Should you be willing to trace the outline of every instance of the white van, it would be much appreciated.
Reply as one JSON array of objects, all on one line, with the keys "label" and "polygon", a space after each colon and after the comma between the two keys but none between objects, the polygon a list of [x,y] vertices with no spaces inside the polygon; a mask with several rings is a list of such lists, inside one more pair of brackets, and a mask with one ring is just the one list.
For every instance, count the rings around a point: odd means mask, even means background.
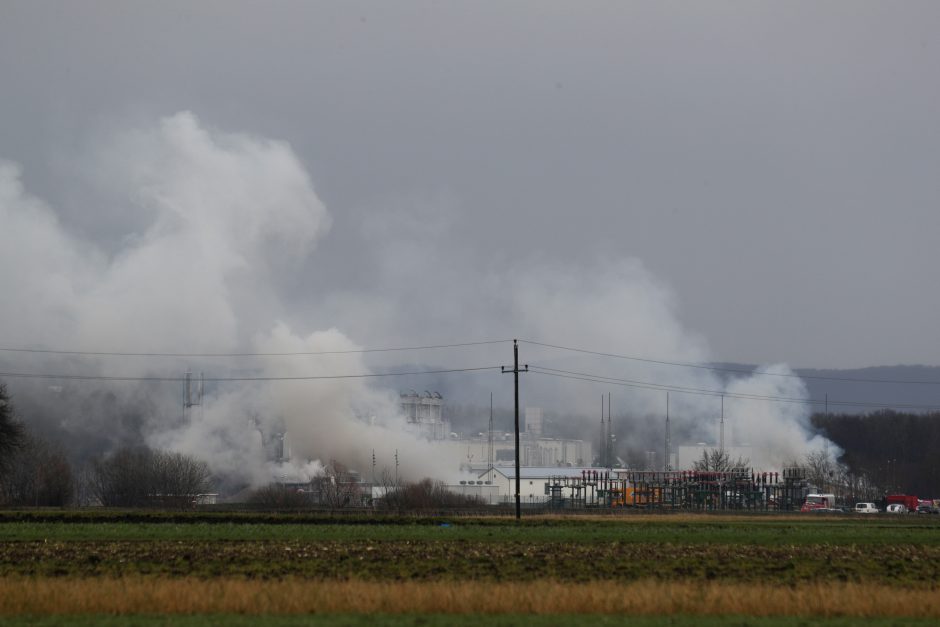
[{"label": "white van", "polygon": [[878,513],[879,511],[875,504],[870,502],[859,502],[861,503],[856,503],[854,512],[858,513],[862,513],[867,514]]}]

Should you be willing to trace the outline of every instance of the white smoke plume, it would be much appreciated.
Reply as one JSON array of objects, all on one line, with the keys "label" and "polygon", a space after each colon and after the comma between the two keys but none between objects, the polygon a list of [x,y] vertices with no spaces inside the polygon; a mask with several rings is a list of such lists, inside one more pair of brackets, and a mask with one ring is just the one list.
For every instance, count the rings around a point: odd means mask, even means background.
[{"label": "white smoke plume", "polygon": [[[555,267],[549,272],[526,268],[520,277],[513,306],[516,319],[522,321],[525,332],[534,338],[557,338],[554,343],[666,362],[708,364],[710,350],[704,338],[685,329],[679,321],[676,296],[635,259],[600,263],[590,272]],[[823,439],[810,433],[808,407],[805,403],[739,399],[734,394],[806,400],[806,390],[800,378],[757,374],[726,379],[711,370],[579,354],[525,345],[532,362],[558,369],[636,382],[669,385],[680,389],[725,392],[726,445],[750,444],[750,462],[758,467],[775,468],[802,458],[809,451],[823,448]],[[637,450],[657,450],[657,460],[663,460],[665,432],[665,391],[601,383],[586,391],[551,378],[540,396],[551,395],[555,406],[566,404],[595,407],[600,415],[598,392],[613,392],[614,414],[633,418],[619,427],[620,436]],[[669,394],[673,447],[703,441],[716,448],[719,444],[720,396],[675,392]],[[758,368],[762,372],[793,375],[786,365]]]},{"label": "white smoke plume", "polygon": [[[331,218],[299,159],[287,143],[209,129],[187,111],[165,119],[153,127],[115,134],[87,160],[109,196],[123,200],[138,227],[109,242],[84,240],[61,224],[54,209],[26,191],[16,164],[0,162],[0,294],[0,343],[5,346],[144,352],[227,353],[276,353],[356,350],[362,346],[513,336],[684,362],[707,362],[708,343],[679,324],[677,298],[637,260],[604,259],[589,267],[566,268],[534,260],[505,270],[503,258],[484,264],[458,236],[450,209],[433,220],[390,218],[364,223],[363,230],[377,283],[356,290],[339,285],[301,298],[292,292],[300,274],[332,272],[317,264],[315,248],[330,230]],[[94,440],[98,449],[116,446],[137,434],[153,445],[189,453],[208,460],[216,473],[258,485],[274,476],[311,477],[332,459],[366,472],[377,449],[387,469],[397,449],[404,477],[449,474],[459,461],[405,432],[393,383],[378,386],[363,379],[211,383],[202,407],[183,418],[178,386],[124,383],[72,383],[50,392],[49,385],[10,380],[12,390],[56,416],[45,426]],[[213,376],[286,377],[365,373],[394,364],[388,357],[360,355],[250,359],[237,363],[211,360],[64,357],[1,354],[3,371],[177,376],[187,369]],[[806,429],[806,405],[736,401],[726,406],[736,437],[775,452],[772,464],[820,445]],[[615,363],[525,345],[526,359],[543,366],[706,389],[723,389],[727,382],[710,372],[624,361]],[[601,388],[528,374],[525,389],[533,404],[589,415]],[[672,417],[690,438],[701,439],[714,432],[715,398],[675,394]],[[728,383],[727,392],[805,397],[800,380],[757,376]],[[616,401],[636,416],[662,414],[663,394],[622,388]],[[265,460],[264,437],[285,429],[296,465],[274,467]],[[455,358],[431,357],[452,366],[492,365],[509,357],[489,350]],[[508,379],[465,380],[464,396],[482,395]],[[644,434],[636,423],[634,437],[655,441],[662,433],[654,422]],[[376,424],[360,419],[375,414]],[[414,218],[413,207],[401,212]]]},{"label": "white smoke plume", "polygon": [[[243,135],[208,131],[191,113],[179,113],[153,128],[116,135],[94,158],[95,165],[107,169],[110,191],[129,200],[127,210],[149,217],[144,230],[127,234],[112,255],[65,232],[52,209],[24,191],[17,166],[6,163],[0,167],[0,241],[6,261],[0,280],[3,344],[119,351],[274,352],[356,349],[355,345],[335,328],[301,337],[276,319],[282,309],[278,287],[284,274],[301,265],[330,225],[330,217],[315,193],[308,176],[288,145]],[[397,412],[389,394],[377,394],[357,379],[307,383],[223,384],[188,421],[181,420],[177,389],[158,395],[158,405],[140,428],[150,444],[190,453],[209,460],[215,472],[259,482],[271,477],[261,446],[261,434],[280,425],[290,433],[294,454],[300,461],[337,458],[349,463],[363,463],[368,442],[380,441],[407,450],[421,446],[417,440],[396,430],[369,429],[354,417],[355,403],[394,417]],[[129,358],[42,361],[34,357],[7,358],[4,363],[10,371],[98,372],[118,376],[179,376],[190,364],[180,361],[159,364]],[[259,376],[312,376],[334,372],[336,362],[273,360],[244,366]],[[369,372],[360,359],[343,361],[344,373]],[[107,386],[118,396],[126,395],[131,383]],[[310,466],[296,469],[298,475],[311,474]]]}]

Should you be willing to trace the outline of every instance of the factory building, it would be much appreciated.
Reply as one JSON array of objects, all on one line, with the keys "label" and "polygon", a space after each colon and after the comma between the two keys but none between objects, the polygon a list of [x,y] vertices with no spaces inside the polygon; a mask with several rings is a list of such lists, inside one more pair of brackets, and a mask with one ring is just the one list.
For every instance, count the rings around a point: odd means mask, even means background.
[{"label": "factory building", "polygon": [[[582,440],[543,437],[534,438],[523,432],[520,438],[520,464],[524,466],[553,467],[580,467],[592,461],[592,446],[590,442]],[[489,459],[493,460],[493,466],[513,465],[515,458],[514,434],[510,432],[493,433],[492,443],[486,433],[471,437],[452,438],[446,441],[438,442],[438,446],[447,448],[450,456],[462,465],[482,470],[489,467]],[[487,453],[492,450],[492,458]]]},{"label": "factory building", "polygon": [[526,434],[536,438],[541,437],[543,432],[543,416],[542,409],[537,407],[526,407],[524,420]]},{"label": "factory building", "polygon": [[[520,491],[521,501],[527,503],[544,503],[549,501],[551,497],[550,487],[558,477],[575,478],[580,478],[589,470],[597,471],[597,469],[590,469],[578,467],[524,467],[520,467]],[[479,475],[479,479],[485,485],[490,484],[496,488],[503,503],[514,501],[515,487],[515,466],[506,466],[489,469]]]},{"label": "factory building", "polygon": [[400,394],[400,410],[405,417],[409,428],[413,433],[429,440],[436,441],[445,440],[450,432],[449,422],[444,419],[443,410],[443,397],[437,392],[426,391],[422,394],[412,390],[405,393]]},{"label": "factory building", "polygon": [[460,480],[459,482],[446,484],[446,489],[451,492],[465,496],[479,499],[484,503],[488,505],[497,505],[504,501],[504,493],[501,494],[500,487],[482,479],[477,480]]}]

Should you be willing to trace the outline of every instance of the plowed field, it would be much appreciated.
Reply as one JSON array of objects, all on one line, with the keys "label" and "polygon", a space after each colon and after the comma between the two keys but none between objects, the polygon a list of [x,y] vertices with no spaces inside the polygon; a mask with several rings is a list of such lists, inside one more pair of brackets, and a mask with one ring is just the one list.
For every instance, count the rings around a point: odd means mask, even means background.
[{"label": "plowed field", "polygon": [[150,514],[109,512],[68,514],[0,512],[0,615],[165,613],[170,614],[271,613],[352,612],[489,614],[530,613],[624,613],[653,616],[725,615],[940,618],[940,521],[930,517],[778,517],[642,516],[589,518],[537,517],[518,524],[510,519],[472,518],[358,517],[344,520],[319,516]]}]

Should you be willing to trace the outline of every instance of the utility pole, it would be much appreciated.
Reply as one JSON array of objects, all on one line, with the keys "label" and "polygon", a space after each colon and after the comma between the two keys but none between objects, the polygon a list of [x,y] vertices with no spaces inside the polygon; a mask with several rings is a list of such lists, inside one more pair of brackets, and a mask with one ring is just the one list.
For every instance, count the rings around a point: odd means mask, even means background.
[{"label": "utility pole", "polygon": [[[491,391],[490,398],[490,411],[488,431],[488,444],[487,453],[488,471],[492,471],[494,464],[494,428],[493,405],[493,395]],[[489,480],[493,480],[491,476]]]},{"label": "utility pole", "polygon": [[605,444],[607,440],[607,432],[605,424],[604,395],[601,393],[601,427],[598,450],[598,465],[601,467],[606,467],[606,448]]},{"label": "utility pole", "polygon": [[721,406],[720,429],[720,435],[719,450],[723,453],[725,448],[724,444],[724,394],[721,397]]},{"label": "utility pole", "polygon": [[608,391],[608,428],[607,451],[607,468],[612,470],[612,462],[614,454],[614,435],[612,421],[611,398],[611,393]]},{"label": "utility pole", "polygon": [[[520,439],[519,416],[519,375],[520,371],[518,353],[518,342],[514,338],[513,343],[514,361],[513,368],[502,367],[502,373],[514,373],[515,421],[515,494],[516,516],[517,520],[521,519],[520,482]],[[528,365],[526,364],[520,372],[528,372]]]},{"label": "utility pole", "polygon": [[665,434],[665,449],[664,470],[668,472],[672,470],[670,463],[671,461],[670,455],[671,443],[671,429],[669,411],[669,393],[667,390],[666,395],[666,411]]}]

